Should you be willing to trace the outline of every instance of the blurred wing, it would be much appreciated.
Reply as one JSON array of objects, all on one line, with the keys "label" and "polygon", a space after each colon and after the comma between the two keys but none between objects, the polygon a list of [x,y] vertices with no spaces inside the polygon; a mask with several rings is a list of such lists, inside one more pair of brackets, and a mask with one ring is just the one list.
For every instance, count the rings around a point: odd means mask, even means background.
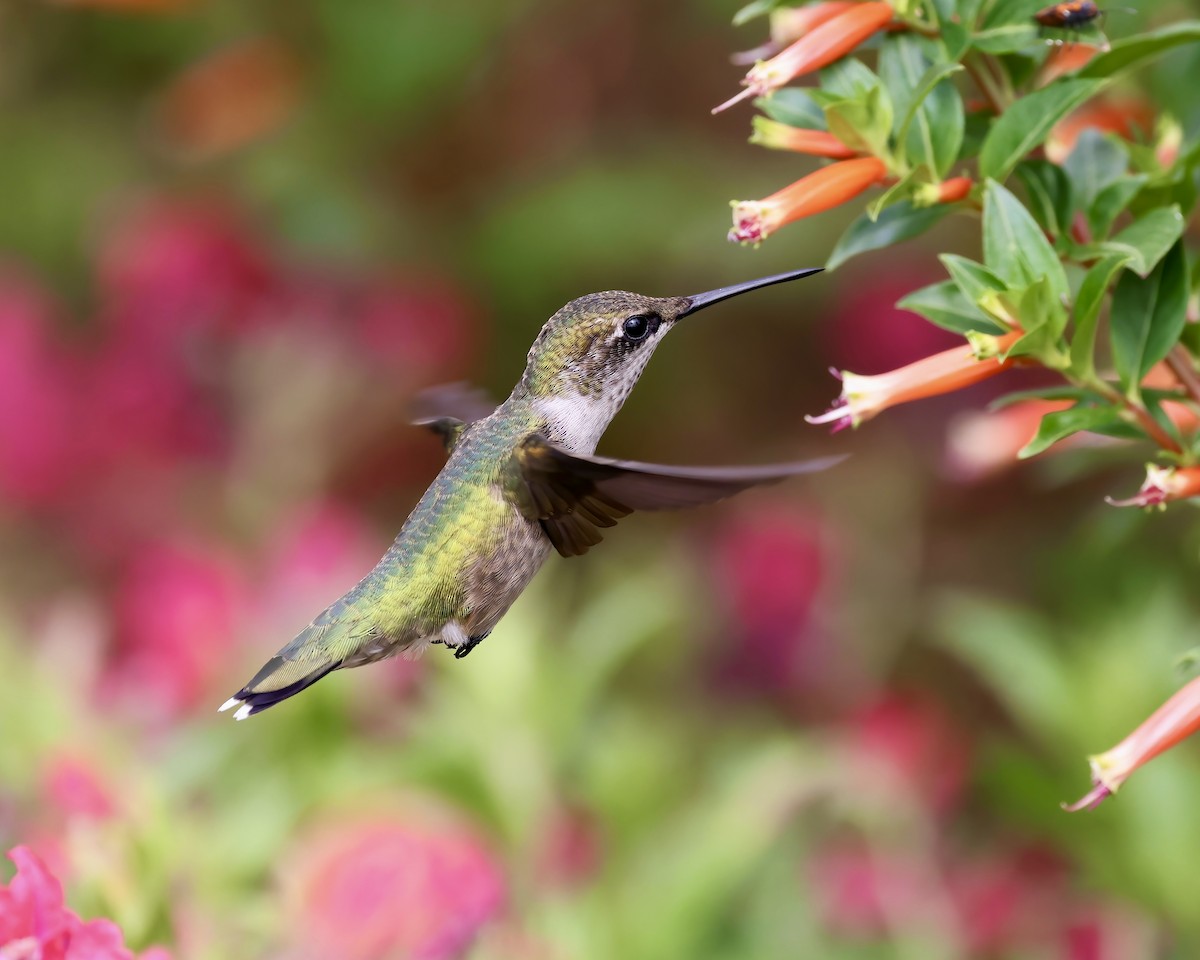
[{"label": "blurred wing", "polygon": [[845,458],[839,457],[747,468],[675,467],[571,454],[536,434],[525,439],[513,454],[523,482],[520,506],[527,517],[538,520],[559,553],[565,556],[581,555],[603,539],[599,529],[609,527],[635,510],[671,510],[713,503],[754,486],[777,482],[791,476],[823,470]]},{"label": "blurred wing", "polygon": [[471,422],[484,418],[493,412],[496,405],[485,392],[464,382],[456,382],[426,389],[415,396],[410,407],[414,425],[426,427],[441,437],[448,452],[452,451],[464,427]]}]

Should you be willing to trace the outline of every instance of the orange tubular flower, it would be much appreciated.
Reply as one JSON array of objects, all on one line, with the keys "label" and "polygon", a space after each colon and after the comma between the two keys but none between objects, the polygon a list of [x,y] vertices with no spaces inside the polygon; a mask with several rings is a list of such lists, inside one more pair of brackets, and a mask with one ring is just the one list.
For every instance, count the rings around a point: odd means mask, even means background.
[{"label": "orange tubular flower", "polygon": [[946,203],[952,203],[960,201],[966,198],[975,182],[969,177],[955,177],[936,184],[928,184],[918,187],[914,193],[913,199],[916,206],[925,207]]},{"label": "orange tubular flower", "polygon": [[770,12],[770,35],[772,41],[782,47],[792,43],[807,35],[821,25],[857,6],[855,0],[831,0],[801,7],[778,7]]},{"label": "orange tubular flower", "polygon": [[833,371],[843,383],[841,395],[829,410],[821,415],[804,417],[811,424],[832,424],[832,432],[859,425],[891,407],[908,402],[949,393],[978,383],[1009,368],[1014,362],[999,357],[1023,335],[1019,330],[994,338],[994,348],[997,356],[979,360],[970,346],[956,347],[881,375],[865,376],[845,371]]},{"label": "orange tubular flower", "polygon": [[1132,139],[1136,134],[1149,132],[1154,126],[1155,116],[1153,108],[1145,99],[1134,97],[1117,97],[1113,96],[1087,103],[1055,125],[1046,140],[1044,148],[1047,159],[1056,164],[1061,164],[1071,152],[1080,134],[1086,129],[1093,128],[1103,132],[1112,132],[1123,138]]},{"label": "orange tubular flower", "polygon": [[1063,804],[1063,809],[1072,812],[1093,808],[1108,797],[1116,793],[1125,780],[1137,769],[1158,755],[1197,731],[1200,726],[1200,678],[1196,678],[1182,688],[1118,745],[1105,753],[1089,757],[1093,787],[1083,798],[1073,804]]},{"label": "orange tubular flower", "polygon": [[831,0],[827,2],[798,7],[782,7],[772,10],[770,16],[770,40],[760,47],[734,54],[730,59],[736,65],[751,65],[775,55],[788,45],[801,38],[820,25],[856,5],[852,0]]},{"label": "orange tubular flower", "polygon": [[731,242],[758,243],[779,228],[796,220],[822,212],[846,202],[882,180],[888,173],[886,166],[876,158],[870,157],[842,161],[822,168],[760,201],[734,201],[733,226],[727,237]]},{"label": "orange tubular flower", "polygon": [[796,77],[821,68],[843,57],[874,33],[891,22],[894,12],[890,3],[882,2],[854,3],[850,9],[839,13],[796,41],[776,56],[753,67],[742,82],[747,88],[713,110],[715,114],[746,98],[764,95],[786,84]]},{"label": "orange tubular flower", "polygon": [[1160,467],[1154,464],[1147,464],[1147,476],[1141,488],[1133,497],[1124,500],[1106,499],[1110,505],[1123,507],[1128,506],[1150,507],[1163,506],[1168,502],[1196,497],[1200,497],[1200,467]]},{"label": "orange tubular flower", "polygon": [[1053,47],[1038,72],[1035,82],[1035,87],[1043,87],[1065,74],[1072,73],[1082,68],[1098,54],[1101,48],[1094,45],[1083,43],[1071,43]]},{"label": "orange tubular flower", "polygon": [[[960,482],[971,483],[988,478],[1018,465],[1018,452],[1035,436],[1043,415],[1069,408],[1072,401],[1032,400],[1014,404],[992,412],[964,411],[953,418],[947,427],[943,469],[950,477]],[[1086,434],[1077,434],[1050,448],[1056,451],[1084,442]]]},{"label": "orange tubular flower", "polygon": [[773,149],[785,150],[832,159],[846,159],[856,157],[856,151],[847,146],[829,132],[797,128],[759,115],[753,119],[753,131],[749,142]]}]

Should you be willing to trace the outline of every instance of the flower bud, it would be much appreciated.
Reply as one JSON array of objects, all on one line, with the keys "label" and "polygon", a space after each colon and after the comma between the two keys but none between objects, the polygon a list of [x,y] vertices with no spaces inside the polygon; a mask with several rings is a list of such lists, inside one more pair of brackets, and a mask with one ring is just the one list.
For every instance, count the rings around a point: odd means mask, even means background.
[{"label": "flower bud", "polygon": [[784,150],[832,159],[848,159],[856,156],[856,151],[846,145],[830,132],[798,128],[758,115],[752,120],[753,130],[749,142],[772,149]]},{"label": "flower bud", "polygon": [[972,178],[963,176],[948,179],[936,184],[923,184],[915,189],[912,197],[913,205],[918,208],[929,207],[941,204],[958,202],[966,198],[974,184]]}]

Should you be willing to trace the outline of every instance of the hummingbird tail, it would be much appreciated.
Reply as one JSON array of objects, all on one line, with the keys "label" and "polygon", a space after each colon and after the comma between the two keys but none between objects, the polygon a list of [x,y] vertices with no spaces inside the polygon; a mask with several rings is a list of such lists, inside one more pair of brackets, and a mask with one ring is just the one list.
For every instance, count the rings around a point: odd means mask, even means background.
[{"label": "hummingbird tail", "polygon": [[290,660],[279,655],[270,659],[248,684],[219,708],[219,712],[237,708],[233,718],[240,720],[253,716],[307,688],[329,673],[341,666],[341,662],[325,660],[319,662]]}]

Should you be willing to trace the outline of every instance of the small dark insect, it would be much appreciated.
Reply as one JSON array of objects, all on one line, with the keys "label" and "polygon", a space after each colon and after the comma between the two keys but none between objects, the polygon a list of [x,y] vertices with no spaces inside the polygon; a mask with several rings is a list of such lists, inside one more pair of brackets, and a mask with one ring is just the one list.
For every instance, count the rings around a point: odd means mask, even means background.
[{"label": "small dark insect", "polygon": [[1102,12],[1093,0],[1066,0],[1068,1],[1050,5],[1034,14],[1034,21],[1045,27],[1065,29],[1079,29],[1100,17]]}]

